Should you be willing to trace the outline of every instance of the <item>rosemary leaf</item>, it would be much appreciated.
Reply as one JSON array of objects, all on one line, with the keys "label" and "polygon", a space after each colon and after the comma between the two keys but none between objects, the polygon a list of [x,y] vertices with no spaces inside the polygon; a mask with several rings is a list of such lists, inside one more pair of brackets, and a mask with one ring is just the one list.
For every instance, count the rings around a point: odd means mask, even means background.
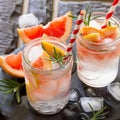
[{"label": "rosemary leaf", "polygon": [[91,17],[92,15],[92,11],[91,10],[92,4],[89,3],[86,8],[86,10],[85,8],[86,12],[85,16],[83,20],[83,23],[87,26],[89,26],[90,22],[91,21],[97,19],[98,17],[102,17],[100,16]]},{"label": "rosemary leaf", "polygon": [[104,116],[110,112],[108,110],[107,112],[99,114],[98,116]]},{"label": "rosemary leaf", "polygon": [[88,15],[88,27],[89,25],[91,20],[91,16],[92,12],[91,11]]},{"label": "rosemary leaf", "polygon": [[87,21],[84,20],[83,23],[87,26],[88,25]]},{"label": "rosemary leaf", "polygon": [[[16,95],[16,99],[17,103],[20,103],[20,90],[24,85],[24,83],[20,83],[16,81],[14,81],[10,79],[4,79],[0,80],[0,92],[1,92],[7,96],[11,95],[9,94],[14,95],[15,94]],[[11,99],[14,97],[12,97],[8,100],[11,101]],[[9,97],[5,98],[5,102],[6,100],[6,99]]]},{"label": "rosemary leaf", "polygon": [[43,50],[45,50],[48,54],[50,57],[50,59],[46,59],[52,61],[54,63],[58,63],[60,67],[64,68],[64,63],[63,63],[65,56],[62,55],[61,52],[57,52],[55,45],[53,48],[53,56],[51,56],[45,48],[43,44],[42,45]]},{"label": "rosemary leaf", "polygon": [[77,16],[69,15],[69,17],[76,18],[77,18]]},{"label": "rosemary leaf", "polygon": [[111,26],[111,22],[109,20],[108,25],[109,26]]},{"label": "rosemary leaf", "polygon": [[2,103],[3,105],[6,101],[9,95],[8,93],[4,98],[4,101],[3,99]]},{"label": "rosemary leaf", "polygon": [[93,113],[94,116],[95,114],[95,113],[93,108],[88,102],[88,104],[90,107]]},{"label": "rosemary leaf", "polygon": [[2,79],[1,81],[0,79],[0,83],[2,83],[13,87],[17,85],[19,85],[19,83],[15,81],[8,79]]},{"label": "rosemary leaf", "polygon": [[86,11],[85,18],[86,19],[87,18],[87,14],[89,10],[90,6],[90,4],[88,4],[85,10]]},{"label": "rosemary leaf", "polygon": [[42,43],[41,42],[41,47],[42,45],[43,50],[47,52],[47,51]]},{"label": "rosemary leaf", "polygon": [[11,88],[13,87],[8,85],[2,84],[0,84],[0,87],[5,88]]},{"label": "rosemary leaf", "polygon": [[19,88],[18,88],[15,95],[16,95],[16,99],[17,103],[20,103],[20,92]]},{"label": "rosemary leaf", "polygon": [[[89,120],[98,120],[102,118],[104,118],[104,116],[109,112],[105,112],[104,114],[104,110],[108,107],[104,107],[102,108],[96,112],[94,112],[92,118]],[[93,111],[93,110],[92,109],[92,111]]]},{"label": "rosemary leaf", "polygon": [[3,93],[7,90],[5,89],[1,89],[0,87],[0,92]]},{"label": "rosemary leaf", "polygon": [[96,19],[102,16],[94,16],[96,17],[92,17],[91,20],[91,21]]},{"label": "rosemary leaf", "polygon": [[1,81],[0,79],[0,83],[3,84],[8,85],[9,83],[9,86],[13,86],[15,84],[12,84],[12,83],[7,80],[9,79],[2,79]]},{"label": "rosemary leaf", "polygon": [[52,56],[58,58],[58,54],[55,47],[53,48],[54,52],[54,56]]},{"label": "rosemary leaf", "polygon": [[5,94],[9,94],[13,92],[13,89],[9,89],[3,92]]}]

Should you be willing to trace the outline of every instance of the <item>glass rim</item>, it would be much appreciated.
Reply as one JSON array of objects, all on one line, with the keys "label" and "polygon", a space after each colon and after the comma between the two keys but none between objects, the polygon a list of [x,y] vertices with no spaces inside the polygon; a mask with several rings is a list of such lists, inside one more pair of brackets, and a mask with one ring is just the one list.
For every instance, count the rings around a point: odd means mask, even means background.
[{"label": "glass rim", "polygon": [[[60,66],[54,69],[48,70],[41,69],[39,68],[35,68],[30,65],[26,58],[27,58],[25,54],[27,50],[28,49],[34,45],[38,43],[41,43],[41,40],[39,40],[43,38],[42,37],[38,37],[40,38],[37,38],[32,41],[25,46],[23,50],[23,56],[22,57],[23,61],[27,66],[28,67],[34,71],[37,72],[44,73],[48,74],[52,72],[56,73],[62,70],[66,70],[65,71],[70,68],[68,67],[71,65],[72,59],[73,58],[72,53],[68,61],[67,62],[66,64],[65,62],[65,67],[61,68],[63,67]],[[61,42],[52,40],[51,39],[59,40],[60,39],[55,37],[49,36],[49,39],[51,40],[47,40],[45,41],[50,41],[51,42],[60,44],[62,48],[63,47],[65,50],[67,47],[67,46],[65,42]]]}]

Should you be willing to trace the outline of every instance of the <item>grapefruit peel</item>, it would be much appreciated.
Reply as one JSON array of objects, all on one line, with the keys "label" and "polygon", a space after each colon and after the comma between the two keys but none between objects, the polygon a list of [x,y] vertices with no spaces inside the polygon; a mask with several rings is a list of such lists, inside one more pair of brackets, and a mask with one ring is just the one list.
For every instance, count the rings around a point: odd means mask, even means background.
[{"label": "grapefruit peel", "polygon": [[[4,71],[10,75],[14,76],[15,77],[24,78],[24,73],[22,68],[18,69],[13,68],[7,63],[6,58],[9,56],[14,55],[16,54],[9,54],[11,55],[0,56],[0,63],[1,67]],[[13,59],[13,61],[14,61],[14,60]]]}]

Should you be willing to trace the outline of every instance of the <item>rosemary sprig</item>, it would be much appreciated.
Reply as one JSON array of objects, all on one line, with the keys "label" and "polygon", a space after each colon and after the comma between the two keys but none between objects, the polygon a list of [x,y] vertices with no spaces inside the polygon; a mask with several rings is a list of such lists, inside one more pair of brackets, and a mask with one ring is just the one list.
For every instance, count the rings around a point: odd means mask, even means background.
[{"label": "rosemary sprig", "polygon": [[85,25],[89,26],[90,20],[91,20],[91,16],[92,12],[90,10],[90,5],[92,4],[87,5],[87,6],[85,10],[86,12],[83,22]]},{"label": "rosemary sprig", "polygon": [[98,17],[102,17],[100,16],[90,17],[92,16],[92,12],[90,8],[92,7],[91,4],[88,4],[86,8],[86,12],[83,22],[86,26],[89,26],[90,22],[91,21],[97,19]]},{"label": "rosemary sprig", "polygon": [[51,59],[46,59],[52,61],[54,63],[52,64],[57,63],[58,63],[60,67],[64,68],[65,60],[63,60],[67,57],[71,56],[72,55],[64,56],[59,52],[57,51],[55,45],[53,48],[53,55],[50,55],[46,49],[45,48],[43,44],[42,45],[43,50],[44,50],[49,54],[50,58]]},{"label": "rosemary sprig", "polygon": [[[17,103],[20,103],[20,90],[24,85],[24,83],[20,83],[16,81],[14,81],[10,79],[4,79],[0,80],[0,92],[8,96],[8,95],[13,94],[12,96],[14,96],[15,94],[16,98]],[[6,97],[5,99],[7,99]]]},{"label": "rosemary sprig", "polygon": [[108,107],[104,107],[102,108],[98,111],[97,112],[93,112],[93,115],[91,119],[89,120],[97,120],[104,119],[106,114],[109,112],[104,112],[104,110]]},{"label": "rosemary sprig", "polygon": [[92,111],[92,115],[93,113],[92,117],[91,117],[85,113],[80,113],[81,116],[85,116],[81,118],[83,119],[81,120],[100,120],[105,118],[105,115],[109,113],[110,112],[104,112],[104,111],[107,107],[106,106],[102,108],[96,112],[94,110],[92,106],[88,103]]},{"label": "rosemary sprig", "polygon": [[[92,15],[92,11],[91,10],[92,4],[88,4],[85,10],[86,12],[85,17],[84,15],[83,23],[87,26],[89,26],[90,22],[91,21],[96,19],[102,16],[99,16],[91,17]],[[77,17],[78,16],[70,15],[68,16],[76,19]]]},{"label": "rosemary sprig", "polygon": [[54,52],[54,55],[52,56],[50,56],[51,61],[55,63],[58,63],[63,69],[64,67],[64,63],[63,62],[64,56],[61,56],[63,55],[59,52],[57,52],[55,47],[53,48]]}]

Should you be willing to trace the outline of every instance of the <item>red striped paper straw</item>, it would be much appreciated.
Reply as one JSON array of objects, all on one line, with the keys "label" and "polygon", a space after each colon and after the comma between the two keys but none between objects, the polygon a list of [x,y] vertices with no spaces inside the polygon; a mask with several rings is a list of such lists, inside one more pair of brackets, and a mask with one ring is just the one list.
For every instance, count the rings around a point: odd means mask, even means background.
[{"label": "red striped paper straw", "polygon": [[119,0],[114,0],[111,7],[106,15],[106,17],[101,28],[102,28],[102,29],[107,27],[108,22],[111,17],[112,17],[113,13],[115,10],[119,2]]},{"label": "red striped paper straw", "polygon": [[86,10],[81,10],[79,14],[78,19],[76,22],[72,35],[70,41],[66,50],[66,54],[69,55],[71,52],[76,39],[76,36],[80,28],[81,23],[82,25],[83,19],[83,18],[86,12],[84,11]]}]

